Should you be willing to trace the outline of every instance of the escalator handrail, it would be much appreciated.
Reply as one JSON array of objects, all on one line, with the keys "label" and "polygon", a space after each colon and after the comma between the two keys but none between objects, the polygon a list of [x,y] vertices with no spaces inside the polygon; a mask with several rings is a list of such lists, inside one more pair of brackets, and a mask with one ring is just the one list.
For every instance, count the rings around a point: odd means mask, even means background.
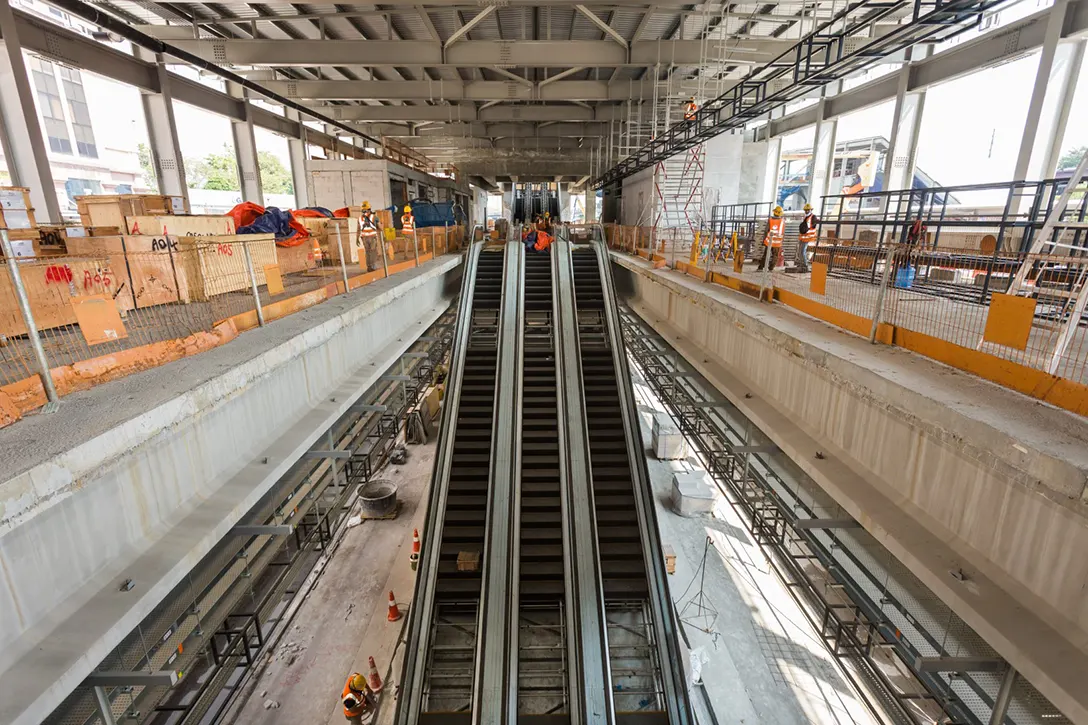
[{"label": "escalator handrail", "polygon": [[432,485],[426,511],[418,570],[409,617],[405,652],[411,655],[404,658],[403,684],[395,716],[396,725],[414,725],[421,711],[427,661],[420,653],[429,652],[428,644],[430,637],[443,526],[456,431],[456,425],[469,336],[472,325],[472,307],[475,290],[476,274],[483,243],[471,243],[466,251],[457,321],[452,342],[442,407],[442,418],[432,476]]},{"label": "escalator handrail", "polygon": [[603,242],[596,241],[591,245],[597,254],[607,327],[612,344],[612,351],[617,381],[617,389],[624,427],[641,539],[643,544],[651,610],[658,635],[656,642],[662,677],[663,696],[670,725],[694,725],[678,638],[678,626],[668,589],[663,552],[657,520],[653,493],[640,430],[638,414],[626,355],[608,248]]}]

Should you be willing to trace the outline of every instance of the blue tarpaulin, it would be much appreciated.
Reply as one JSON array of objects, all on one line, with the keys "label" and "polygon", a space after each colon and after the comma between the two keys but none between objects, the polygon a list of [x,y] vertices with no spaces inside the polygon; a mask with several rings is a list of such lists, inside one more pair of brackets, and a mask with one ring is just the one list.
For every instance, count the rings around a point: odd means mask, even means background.
[{"label": "blue tarpaulin", "polygon": [[292,217],[290,211],[279,209],[275,207],[267,207],[263,215],[256,218],[251,224],[237,229],[237,234],[250,234],[271,233],[275,235],[277,240],[293,238],[297,230],[291,227]]},{"label": "blue tarpaulin", "polygon": [[448,225],[452,226],[456,224],[453,212],[453,202],[447,202],[434,203],[424,200],[414,200],[410,202],[416,228],[422,228]]}]

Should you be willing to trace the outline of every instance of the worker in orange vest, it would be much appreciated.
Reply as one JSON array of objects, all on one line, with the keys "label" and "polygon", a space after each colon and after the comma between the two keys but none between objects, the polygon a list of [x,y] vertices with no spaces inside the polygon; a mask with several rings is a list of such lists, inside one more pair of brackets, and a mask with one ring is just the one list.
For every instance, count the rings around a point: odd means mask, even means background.
[{"label": "worker in orange vest", "polygon": [[[404,213],[401,218],[402,224],[402,234],[405,236],[416,236],[416,231],[411,206],[406,204],[404,208]],[[418,240],[420,245],[420,253],[426,253],[427,249],[427,241],[425,237]]]},{"label": "worker in orange vest", "polygon": [[684,114],[684,121],[691,121],[695,120],[697,111],[697,105],[694,96],[691,96],[686,106]]},{"label": "worker in orange vest", "polygon": [[769,257],[770,270],[773,271],[781,257],[784,234],[783,208],[777,204],[773,210],[771,216],[768,220],[768,229],[765,235],[763,245],[770,250],[768,255],[766,249],[760,259],[757,270],[763,270],[765,263]]},{"label": "worker in orange vest", "polygon": [[376,705],[376,701],[364,676],[357,672],[351,674],[346,681],[342,695],[342,704],[345,717],[351,722],[361,725],[363,716],[373,712]]},{"label": "worker in orange vest", "polygon": [[366,252],[366,256],[369,260],[374,257],[375,248],[378,242],[379,234],[378,225],[368,200],[362,203],[362,215],[360,221],[360,244]]},{"label": "worker in orange vest", "polygon": [[807,202],[804,206],[804,216],[801,221],[799,227],[799,240],[797,257],[796,262],[798,269],[802,272],[808,272],[807,248],[809,244],[813,244],[817,242],[819,218],[814,214],[812,205]]}]

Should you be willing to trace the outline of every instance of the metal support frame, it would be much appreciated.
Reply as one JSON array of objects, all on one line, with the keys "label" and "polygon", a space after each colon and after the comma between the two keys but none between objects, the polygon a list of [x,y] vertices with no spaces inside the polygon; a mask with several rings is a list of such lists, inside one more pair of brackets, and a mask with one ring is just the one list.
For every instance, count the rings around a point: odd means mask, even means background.
[{"label": "metal support frame", "polygon": [[[244,119],[240,120],[231,119],[231,125],[239,178],[243,200],[253,202],[264,207],[264,198],[252,117],[252,104],[243,102]],[[229,81],[226,85],[229,96],[247,101],[249,91]]]},{"label": "metal support frame", "polygon": [[[887,589],[886,578],[870,571],[838,537],[837,527],[805,527],[804,521],[820,520],[806,501],[790,493],[797,485],[775,473],[774,468],[752,454],[737,454],[737,448],[750,443],[752,426],[746,421],[741,432],[732,404],[703,399],[713,388],[705,382],[680,379],[667,375],[684,359],[674,350],[672,359],[651,353],[672,349],[629,309],[623,311],[623,322],[629,352],[643,372],[645,379],[669,411],[720,489],[747,522],[754,539],[772,555],[767,558],[807,614],[815,606],[817,615],[807,615],[812,626],[822,633],[826,646],[838,657],[849,658],[860,667],[869,685],[878,685],[889,695],[880,701],[895,704],[895,710],[881,710],[880,717],[894,716],[893,721],[912,724],[916,721],[904,705],[911,696],[899,693],[871,656],[878,649],[891,649],[927,690],[922,696],[942,706],[952,721],[979,725],[979,720],[963,703],[961,697],[950,688],[947,680],[931,672],[915,670],[914,664],[922,654],[889,615],[897,615],[913,626],[928,651],[944,652],[948,642],[920,627],[908,608]],[[808,575],[808,564],[814,561],[833,575],[832,584],[841,588],[855,606],[841,611],[823,595],[827,580]],[[993,702],[995,698],[970,677],[961,678],[983,702]],[[867,586],[843,573],[855,570],[870,578]],[[882,591],[879,603],[868,596],[865,589]],[[837,562],[844,557],[846,567]]]},{"label": "metal support frame", "polygon": [[61,222],[62,217],[47,153],[46,142],[35,106],[35,96],[25,64],[15,18],[10,4],[3,1],[0,5],[0,32],[3,51],[0,55],[0,144],[7,162],[13,185],[28,187],[38,223]]},{"label": "metal support frame", "polygon": [[162,194],[183,197],[188,209],[189,197],[182,150],[179,141],[173,105],[172,76],[167,70],[164,56],[137,48],[137,56],[154,64],[158,83],[158,92],[141,89],[141,102],[146,123],[153,165],[159,190]]},{"label": "metal support frame", "polygon": [[[1002,0],[952,0],[948,2],[912,2],[898,0],[871,6],[867,3],[849,4],[777,58],[751,72],[725,93],[706,103],[698,110],[694,121],[675,124],[595,180],[594,185],[599,187],[624,178],[732,128],[739,128],[810,92],[813,87],[833,81],[920,42],[941,42],[967,30],[987,10],[1000,4]],[[870,36],[872,24],[889,17],[904,17],[907,21],[880,35]]]},{"label": "metal support frame", "polygon": [[19,268],[19,264],[15,255],[6,229],[0,229],[0,244],[12,281],[12,285],[38,368],[37,372],[47,398],[47,404],[43,412],[50,412],[55,409],[59,402],[59,396],[51,375],[50,366],[41,339]]}]

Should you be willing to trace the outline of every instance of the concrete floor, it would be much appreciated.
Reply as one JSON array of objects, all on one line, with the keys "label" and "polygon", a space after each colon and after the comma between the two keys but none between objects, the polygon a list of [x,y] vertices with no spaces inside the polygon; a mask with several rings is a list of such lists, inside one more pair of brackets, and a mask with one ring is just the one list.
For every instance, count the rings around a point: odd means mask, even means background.
[{"label": "concrete floor", "polygon": [[[246,700],[227,721],[239,725],[256,725],[345,722],[338,702],[347,675],[354,671],[367,672],[367,657],[373,656],[384,677],[395,645],[403,630],[414,579],[408,563],[412,530],[422,518],[433,466],[435,444],[408,447],[410,458],[403,466],[388,466],[379,476],[397,483],[400,512],[395,520],[367,521],[346,530],[331,558],[275,647],[263,660],[260,673],[247,684]],[[405,617],[394,623],[387,622],[387,596],[392,586]]]},{"label": "concrete floor", "polygon": [[[666,462],[649,459],[658,508],[658,519],[663,541],[672,546],[677,556],[676,573],[668,580],[676,607],[686,619],[685,606],[699,589],[698,582],[689,587],[701,561],[707,536],[714,542],[706,566],[706,596],[718,615],[707,634],[694,623],[684,625],[695,655],[705,655],[703,681],[718,723],[854,723],[861,725],[878,722],[868,712],[743,527],[741,520],[722,499],[713,518],[683,518],[671,511],[671,473],[693,467],[686,461]],[[366,670],[367,658],[373,654],[384,677],[396,652],[392,670],[398,670],[404,622],[386,623],[386,594],[392,583],[402,606],[411,597],[411,575],[406,562],[412,528],[423,517],[421,502],[429,487],[434,445],[411,448],[412,458],[403,468],[392,467],[386,476],[400,484],[401,513],[395,521],[367,522],[346,531],[328,565],[295,614],[282,638],[262,664],[262,671],[247,685],[246,702],[236,709],[233,725],[267,725],[271,723],[344,722],[337,700],[347,673]],[[641,387],[644,443],[649,444],[651,414],[645,387]],[[383,706],[379,722],[388,720],[394,709]]]},{"label": "concrete floor", "polygon": [[[655,495],[659,528],[663,542],[676,552],[676,571],[669,579],[670,591],[695,657],[704,656],[703,681],[718,723],[764,723],[879,724],[853,689],[747,531],[742,520],[723,497],[718,496],[713,517],[686,518],[674,513],[671,502],[673,472],[701,469],[695,459],[661,462],[648,453],[648,464]],[[641,383],[636,371],[634,380],[644,444],[649,452],[653,413],[664,410],[647,385]],[[712,623],[700,615],[695,603],[700,587],[698,576],[708,536],[712,546],[706,558],[704,595],[717,614]]]}]

